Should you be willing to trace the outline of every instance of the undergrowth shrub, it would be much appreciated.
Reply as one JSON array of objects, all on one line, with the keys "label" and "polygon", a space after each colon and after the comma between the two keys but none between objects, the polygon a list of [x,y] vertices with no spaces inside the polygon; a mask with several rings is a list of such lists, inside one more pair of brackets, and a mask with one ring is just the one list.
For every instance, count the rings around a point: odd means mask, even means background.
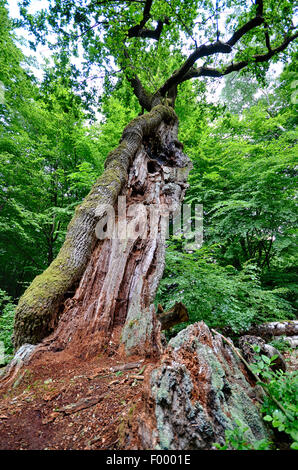
[{"label": "undergrowth shrub", "polygon": [[[263,355],[257,355],[255,358],[256,362],[251,365],[252,371],[260,377],[259,384],[266,390],[268,394],[264,396],[263,402],[261,410],[264,416],[264,421],[269,423],[280,432],[286,433],[292,441],[291,446],[292,449],[298,450],[298,370],[290,371],[274,370],[270,367],[275,360],[276,356],[269,358]],[[259,346],[254,346],[255,352],[260,352]]]},{"label": "undergrowth shrub", "polygon": [[0,344],[3,348],[4,345],[4,359],[0,357],[0,366],[6,364],[11,358],[13,354],[13,349],[12,338],[14,322],[15,305],[13,303],[11,297],[6,294],[6,292],[0,289]]},{"label": "undergrowth shrub", "polygon": [[268,450],[272,449],[272,442],[266,439],[259,440],[251,443],[247,437],[247,432],[249,428],[243,425],[241,421],[236,419],[234,428],[225,431],[225,443],[222,445],[218,443],[214,443],[214,447],[218,450]]},{"label": "undergrowth shrub", "polygon": [[189,313],[189,323],[183,323],[172,328],[169,337],[174,335],[189,324],[202,320],[210,327],[220,329],[228,326],[235,334],[248,329],[251,325],[264,322],[291,319],[295,318],[291,304],[286,300],[278,295],[278,291],[264,289],[261,285],[259,268],[255,265],[247,264],[240,272],[232,266],[220,266],[216,261],[216,248],[208,247],[189,253],[177,248],[177,240],[172,240],[168,246],[166,254],[166,265],[163,277],[160,283],[156,298],[156,303],[161,303],[164,309],[170,309],[176,302],[180,301],[184,303]]}]

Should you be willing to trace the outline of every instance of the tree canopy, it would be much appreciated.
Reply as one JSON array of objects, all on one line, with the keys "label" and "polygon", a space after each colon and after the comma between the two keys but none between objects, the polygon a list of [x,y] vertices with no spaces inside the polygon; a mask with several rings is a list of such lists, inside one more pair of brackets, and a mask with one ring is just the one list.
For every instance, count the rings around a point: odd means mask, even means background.
[{"label": "tree canopy", "polygon": [[147,110],[166,96],[174,102],[178,86],[188,80],[200,77],[221,77],[247,68],[257,76],[262,77],[267,69],[269,60],[286,59],[292,51],[291,45],[298,35],[294,23],[295,3],[285,0],[277,3],[272,0],[241,1],[183,0],[89,1],[71,2],[67,0],[49,2],[49,7],[34,14],[30,13],[30,1],[26,0],[21,3],[22,22],[36,37],[41,43],[49,39],[53,49],[65,54],[82,55],[84,69],[86,78],[94,65],[104,70],[107,82],[115,74],[122,72],[131,84],[142,107]]}]

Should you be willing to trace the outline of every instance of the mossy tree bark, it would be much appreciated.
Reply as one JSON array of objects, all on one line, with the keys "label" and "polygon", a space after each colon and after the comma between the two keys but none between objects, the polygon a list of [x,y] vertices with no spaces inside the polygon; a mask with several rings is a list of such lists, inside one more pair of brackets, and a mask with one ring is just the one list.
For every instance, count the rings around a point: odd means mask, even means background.
[{"label": "mossy tree bark", "polygon": [[[159,335],[159,325],[156,320],[153,302],[158,283],[163,271],[165,246],[164,231],[165,218],[155,209],[162,207],[169,212],[178,208],[185,192],[187,176],[191,167],[189,159],[182,151],[182,145],[177,141],[178,122],[174,110],[166,105],[158,104],[149,113],[132,120],[124,130],[119,146],[108,155],[104,172],[94,185],[82,204],[78,206],[70,223],[65,241],[57,257],[41,275],[37,276],[21,298],[16,311],[14,339],[16,349],[25,343],[36,344],[43,340],[42,348],[58,351],[66,348],[75,354],[86,357],[98,353],[111,339],[116,331],[120,335],[125,353],[158,354],[160,349]],[[132,219],[135,211],[135,204],[142,204],[148,218],[146,227],[134,227],[133,238],[118,237],[101,240],[97,239],[95,231],[97,223],[105,220],[105,206],[114,206],[116,217],[116,229],[123,221],[118,218],[118,196],[126,196],[127,225],[135,223]]]}]

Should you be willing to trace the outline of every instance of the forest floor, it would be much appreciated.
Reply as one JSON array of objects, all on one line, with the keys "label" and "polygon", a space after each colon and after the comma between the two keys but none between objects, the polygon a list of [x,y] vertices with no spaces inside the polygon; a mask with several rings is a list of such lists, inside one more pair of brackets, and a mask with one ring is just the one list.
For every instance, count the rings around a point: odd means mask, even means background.
[{"label": "forest floor", "polygon": [[[18,376],[10,388],[0,392],[0,450],[72,450],[121,449],[121,431],[138,403],[142,400],[143,372],[155,364],[151,361],[142,360],[137,357],[123,358],[116,352],[109,352],[87,361],[63,358],[60,353],[50,353],[41,360],[36,360]],[[130,369],[121,370],[124,366]]]},{"label": "forest floor", "polygon": [[[23,371],[8,390],[0,392],[0,450],[104,450],[123,449],[123,430],[135,408],[142,399],[143,381],[143,372],[155,366],[152,361],[141,360],[137,357],[130,357],[128,362],[115,351],[100,355],[92,360],[86,361],[65,358],[61,353],[49,355],[41,360],[34,361],[34,364]],[[289,370],[298,369],[298,350],[285,354]],[[124,367],[131,367],[125,370],[118,370]],[[133,442],[129,446],[133,449]]]}]

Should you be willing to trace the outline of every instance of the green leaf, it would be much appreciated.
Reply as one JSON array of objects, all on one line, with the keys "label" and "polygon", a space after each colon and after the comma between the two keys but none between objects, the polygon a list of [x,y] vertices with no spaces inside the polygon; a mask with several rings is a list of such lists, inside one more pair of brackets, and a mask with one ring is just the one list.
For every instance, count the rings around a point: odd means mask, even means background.
[{"label": "green leaf", "polygon": [[263,417],[264,421],[272,422],[270,421],[272,421],[272,417],[269,415],[267,415]]}]

